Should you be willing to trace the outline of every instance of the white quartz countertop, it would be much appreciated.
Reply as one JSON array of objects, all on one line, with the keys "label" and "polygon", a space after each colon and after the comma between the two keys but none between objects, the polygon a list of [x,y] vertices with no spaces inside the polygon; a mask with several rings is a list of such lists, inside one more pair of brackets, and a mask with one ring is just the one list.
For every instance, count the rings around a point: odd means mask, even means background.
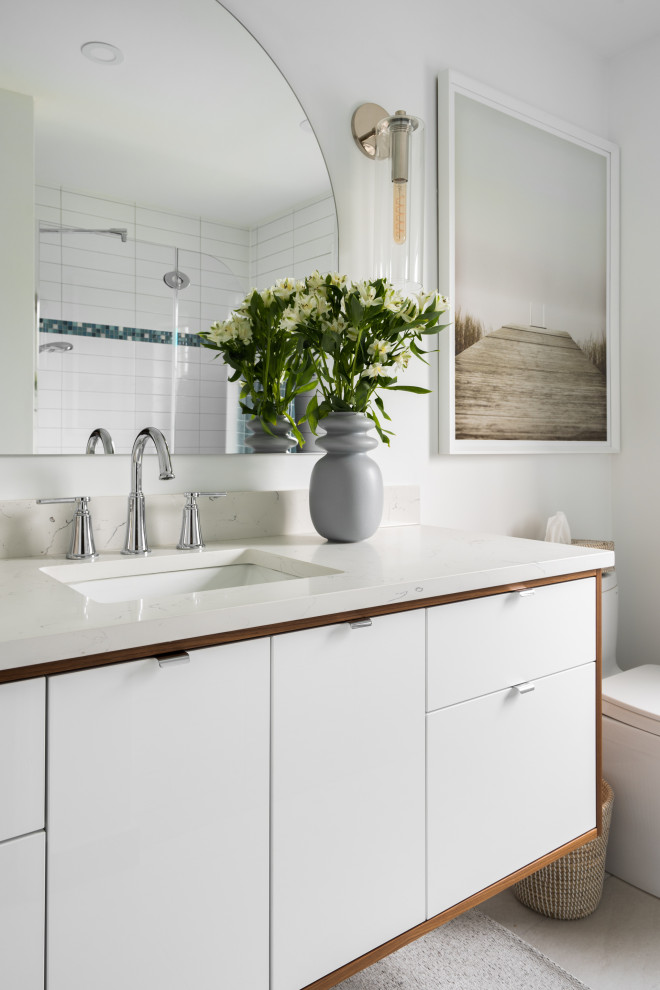
[{"label": "white quartz countertop", "polygon": [[[254,548],[305,563],[321,565],[339,572],[272,583],[107,604],[94,601],[43,572],[54,565],[84,568],[86,580],[104,577],[109,562],[131,560],[113,552],[86,563],[67,561],[63,556],[0,560],[0,670],[137,648],[344,612],[415,601],[614,566],[614,552],[583,547],[411,525],[383,528],[369,540],[355,544],[329,544],[315,534],[274,537],[210,544],[196,559],[221,549]],[[149,559],[177,563],[186,554],[172,549],[155,549]]]}]

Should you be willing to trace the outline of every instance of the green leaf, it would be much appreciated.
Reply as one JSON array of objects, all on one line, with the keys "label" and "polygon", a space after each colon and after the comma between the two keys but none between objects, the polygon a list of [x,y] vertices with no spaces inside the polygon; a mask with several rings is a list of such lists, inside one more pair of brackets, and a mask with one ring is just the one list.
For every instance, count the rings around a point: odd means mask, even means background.
[{"label": "green leaf", "polygon": [[400,390],[414,393],[419,394],[428,394],[433,390],[417,386],[393,385],[391,386],[384,386],[390,390]]},{"label": "green leaf", "polygon": [[376,394],[375,398],[375,402],[379,409],[382,415],[386,420],[391,421],[391,417],[387,413],[385,409],[382,397]]}]

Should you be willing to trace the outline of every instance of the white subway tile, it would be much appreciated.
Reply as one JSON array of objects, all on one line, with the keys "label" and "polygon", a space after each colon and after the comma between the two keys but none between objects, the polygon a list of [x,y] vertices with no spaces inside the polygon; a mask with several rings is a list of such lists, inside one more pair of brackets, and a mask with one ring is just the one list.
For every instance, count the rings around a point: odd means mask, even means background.
[{"label": "white subway tile", "polygon": [[260,243],[287,231],[292,230],[294,225],[292,213],[290,212],[280,217],[259,225],[256,229],[257,239],[257,243]]},{"label": "white subway tile", "polygon": [[171,362],[167,361],[151,360],[142,360],[137,358],[135,362],[135,373],[136,377],[154,378],[171,380],[172,374],[172,367]]},{"label": "white subway tile", "polygon": [[[60,210],[59,205],[41,204],[35,204],[35,218],[41,223],[50,224],[60,226]],[[49,234],[49,237],[54,236]]]},{"label": "white subway tile", "polygon": [[265,239],[260,238],[256,252],[256,258],[259,260],[267,259],[281,252],[292,251],[294,243],[294,231],[290,230],[276,236]]},{"label": "white subway tile", "polygon": [[334,219],[335,213],[334,201],[331,196],[310,204],[294,211],[293,221],[296,228],[308,223],[330,217]]},{"label": "white subway tile", "polygon": [[45,427],[37,429],[35,442],[36,448],[35,453],[59,453],[61,446],[61,429],[57,428],[53,429]]},{"label": "white subway tile", "polygon": [[216,242],[246,245],[249,244],[249,230],[245,228],[223,224],[218,222],[201,219],[201,233],[202,239]]},{"label": "white subway tile", "polygon": [[61,409],[55,408],[39,408],[36,414],[36,425],[38,429],[51,429],[60,428],[62,424],[62,414]]},{"label": "white subway tile", "polygon": [[60,188],[45,185],[37,183],[35,186],[35,207],[47,206],[59,208],[60,204]]},{"label": "white subway tile", "polygon": [[[171,392],[171,380],[167,377],[152,378],[152,376],[148,375],[143,377],[139,376],[135,377],[135,389],[136,395],[169,395]],[[195,382],[192,386],[195,387]]]},{"label": "white subway tile", "polygon": [[62,392],[58,389],[47,389],[40,387],[38,391],[38,410],[56,410],[62,408]]},{"label": "white subway tile", "polygon": [[136,230],[136,238],[138,241],[143,240],[160,244],[175,246],[179,248],[187,248],[191,250],[199,250],[200,244],[199,234],[190,234],[183,232],[173,232],[169,229],[165,228],[152,227],[138,223]]},{"label": "white subway tile", "polygon": [[200,237],[200,217],[193,217],[145,208],[138,206],[135,211],[136,221],[140,225],[170,232],[190,235]]},{"label": "white subway tile", "polygon": [[109,226],[118,226],[121,220],[121,224],[133,223],[135,209],[133,204],[110,199],[96,197],[62,189],[62,208],[79,214],[83,217],[87,217],[92,222],[80,225],[85,226],[97,225],[96,220],[108,221]]}]

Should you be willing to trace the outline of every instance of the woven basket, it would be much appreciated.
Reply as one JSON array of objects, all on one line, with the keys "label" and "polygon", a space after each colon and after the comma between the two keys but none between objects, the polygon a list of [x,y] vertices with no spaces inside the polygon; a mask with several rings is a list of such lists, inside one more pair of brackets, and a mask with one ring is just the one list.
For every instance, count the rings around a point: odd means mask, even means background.
[{"label": "woven basket", "polygon": [[614,550],[615,546],[613,541],[602,541],[590,540],[572,539],[571,544],[595,549]]},{"label": "woven basket", "polygon": [[513,892],[520,902],[539,913],[554,919],[571,920],[585,917],[594,912],[601,899],[604,881],[606,852],[614,795],[610,786],[604,779],[601,783],[602,817],[602,828],[600,836],[552,863],[514,885]]}]

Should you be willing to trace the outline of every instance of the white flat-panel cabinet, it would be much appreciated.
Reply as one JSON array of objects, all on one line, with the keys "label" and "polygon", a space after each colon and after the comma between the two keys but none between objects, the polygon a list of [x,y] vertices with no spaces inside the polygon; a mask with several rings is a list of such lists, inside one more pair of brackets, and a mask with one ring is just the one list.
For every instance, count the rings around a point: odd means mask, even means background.
[{"label": "white flat-panel cabinet", "polygon": [[516,687],[510,687],[430,713],[427,718],[428,795],[428,914],[430,918],[595,827],[596,822],[595,729],[595,663],[587,664]]},{"label": "white flat-panel cabinet", "polygon": [[44,889],[45,883],[44,860],[45,837],[42,831],[0,843],[0,985],[7,990],[44,990]]},{"label": "white flat-panel cabinet", "polygon": [[45,677],[0,685],[0,841],[42,829],[44,824],[45,766]]},{"label": "white flat-panel cabinet", "polygon": [[425,914],[425,737],[425,634],[423,610],[374,618],[369,627],[352,628],[348,623],[276,636],[273,640],[272,679],[272,990],[296,990],[423,921]]},{"label": "white flat-panel cabinet", "polygon": [[161,665],[153,658],[49,677],[48,956],[48,990],[183,990],[268,990],[269,642],[258,640],[191,651],[189,663]]}]

